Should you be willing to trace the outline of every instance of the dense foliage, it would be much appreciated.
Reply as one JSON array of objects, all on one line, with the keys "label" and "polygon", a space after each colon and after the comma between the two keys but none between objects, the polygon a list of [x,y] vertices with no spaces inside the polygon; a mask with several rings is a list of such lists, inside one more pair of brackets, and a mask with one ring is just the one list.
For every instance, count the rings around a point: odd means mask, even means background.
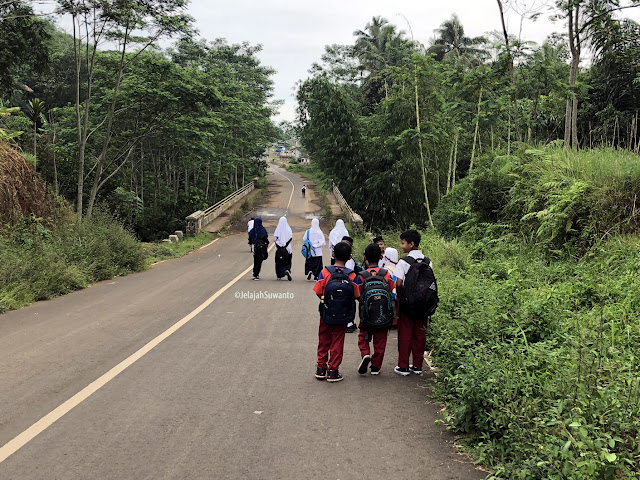
[{"label": "dense foliage", "polygon": [[[362,31],[356,31],[353,45],[328,45],[321,61],[310,70],[312,77],[301,83],[298,92],[300,134],[303,145],[346,194],[348,201],[373,229],[418,225],[431,226],[431,211],[477,164],[479,158],[499,152],[509,155],[526,145],[548,144],[564,138],[565,146],[584,147],[609,146],[639,153],[640,65],[637,61],[640,44],[638,24],[622,17],[619,10],[639,4],[634,2],[576,0],[571,2],[557,2],[552,15],[563,22],[558,28],[565,29],[569,18],[578,22],[578,32],[571,30],[570,39],[554,34],[541,46],[502,32],[485,37],[469,38],[455,15],[441,25],[428,49],[410,39],[387,21],[376,16]],[[590,67],[572,71],[580,57],[581,47],[593,56]]]},{"label": "dense foliage", "polygon": [[[0,70],[12,87],[0,93],[0,101],[20,107],[22,112],[3,119],[1,127],[8,135],[17,131],[25,132],[11,141],[29,156],[40,174],[56,192],[75,204],[79,214],[90,216],[97,204],[115,213],[143,239],[158,239],[184,225],[184,216],[216,202],[263,172],[262,154],[277,132],[270,119],[273,109],[270,103],[273,70],[260,64],[256,55],[261,47],[247,44],[229,44],[223,39],[210,42],[194,38],[183,0],[165,0],[120,2],[110,8],[106,2],[59,2],[61,11],[67,14],[59,19],[74,24],[76,36],[61,33],[55,25],[33,18],[31,7],[17,0],[10,3],[41,30],[31,29],[27,45],[44,44],[37,52],[45,56],[48,69],[28,68],[24,61],[18,66],[0,57]],[[171,48],[163,51],[158,48],[159,40],[179,36]],[[112,50],[97,48],[107,40],[114,46]],[[1,28],[0,43],[9,31]]]}]

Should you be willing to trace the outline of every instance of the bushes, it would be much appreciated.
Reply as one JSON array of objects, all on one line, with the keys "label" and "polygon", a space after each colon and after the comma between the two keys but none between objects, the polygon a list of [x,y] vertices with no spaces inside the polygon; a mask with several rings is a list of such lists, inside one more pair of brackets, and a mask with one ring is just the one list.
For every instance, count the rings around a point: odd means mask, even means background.
[{"label": "bushes", "polygon": [[[465,434],[478,459],[493,469],[497,478],[520,479],[593,479],[640,478],[640,367],[636,352],[640,339],[640,282],[640,241],[634,237],[616,237],[592,250],[588,257],[577,263],[571,260],[548,262],[533,249],[521,245],[516,249],[506,241],[494,241],[491,248],[483,248],[483,259],[448,265],[445,257],[449,251],[431,240],[429,244],[439,281],[441,302],[428,336],[438,368],[436,392],[447,403],[447,417],[452,428]],[[458,243],[449,248],[457,251],[465,247]]]},{"label": "bushes", "polygon": [[145,255],[141,244],[113,218],[106,214],[97,211],[92,217],[81,222],[67,222],[52,230],[45,229],[35,216],[23,218],[16,226],[0,237],[0,312],[20,307],[39,300],[51,298],[86,286],[92,283],[143,269],[145,264]]}]

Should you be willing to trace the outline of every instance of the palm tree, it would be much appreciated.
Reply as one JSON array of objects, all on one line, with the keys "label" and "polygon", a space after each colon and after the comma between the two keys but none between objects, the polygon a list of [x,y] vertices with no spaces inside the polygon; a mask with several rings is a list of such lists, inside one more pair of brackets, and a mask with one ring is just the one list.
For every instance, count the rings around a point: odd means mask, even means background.
[{"label": "palm tree", "polygon": [[[359,70],[369,72],[368,80],[376,82],[388,67],[401,65],[412,51],[412,44],[404,37],[405,31],[396,31],[396,26],[389,23],[387,19],[380,16],[374,16],[371,22],[367,23],[364,30],[355,31],[356,40],[354,48],[354,52],[360,63]],[[384,77],[385,95],[388,96],[388,82]]]},{"label": "palm tree", "polygon": [[464,28],[461,23],[457,15],[454,13],[451,19],[447,20],[441,24],[440,28],[436,29],[437,36],[432,42],[428,52],[436,55],[436,60],[441,60],[449,58],[460,59],[469,64],[479,64],[486,55],[486,51],[478,46],[487,42],[486,38],[481,36],[472,38],[465,36]]},{"label": "palm tree", "polygon": [[[32,122],[34,127],[33,148],[33,153],[35,161],[37,162],[37,131],[38,123],[43,116],[45,108],[45,103],[38,98],[34,98],[28,102],[29,108],[29,116]],[[38,163],[34,164],[34,169],[37,164]]]}]

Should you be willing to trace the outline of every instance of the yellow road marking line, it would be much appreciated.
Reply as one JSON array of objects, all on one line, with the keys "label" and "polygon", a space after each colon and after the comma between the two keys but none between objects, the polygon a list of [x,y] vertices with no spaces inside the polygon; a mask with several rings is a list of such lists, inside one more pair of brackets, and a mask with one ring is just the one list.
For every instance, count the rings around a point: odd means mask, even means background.
[{"label": "yellow road marking line", "polygon": [[211,242],[197,249],[200,250],[204,249],[206,248],[219,240],[221,238],[216,238]]},{"label": "yellow road marking line", "polygon": [[199,314],[246,274],[252,270],[253,266],[250,266],[210,297],[193,311],[124,360],[39,420],[0,448],[0,464],[42,432],[109,382],[126,369],[137,361]]}]

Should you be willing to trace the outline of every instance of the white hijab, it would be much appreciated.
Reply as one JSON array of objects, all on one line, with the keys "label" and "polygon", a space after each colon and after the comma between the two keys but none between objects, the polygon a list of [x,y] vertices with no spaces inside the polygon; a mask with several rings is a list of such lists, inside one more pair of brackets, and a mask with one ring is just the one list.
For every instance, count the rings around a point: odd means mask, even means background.
[{"label": "white hijab", "polygon": [[385,249],[384,255],[382,261],[382,266],[386,268],[390,267],[391,270],[395,270],[395,268],[398,262],[398,253],[396,249],[389,247]]},{"label": "white hijab", "polygon": [[[292,231],[288,223],[286,218],[284,216],[279,218],[279,222],[274,234],[274,240],[277,245],[282,247],[290,240],[292,239]],[[292,253],[292,247],[290,242],[287,248],[288,253]]]},{"label": "white hijab", "polygon": [[349,232],[346,228],[342,219],[338,219],[335,226],[331,231],[329,235],[329,244],[331,251],[335,245],[341,241],[344,236],[349,236]]},{"label": "white hijab", "polygon": [[314,256],[318,256],[322,255],[321,247],[326,244],[324,235],[319,226],[319,220],[314,218],[311,223],[311,227],[309,231],[309,237],[308,237],[314,248]]}]

